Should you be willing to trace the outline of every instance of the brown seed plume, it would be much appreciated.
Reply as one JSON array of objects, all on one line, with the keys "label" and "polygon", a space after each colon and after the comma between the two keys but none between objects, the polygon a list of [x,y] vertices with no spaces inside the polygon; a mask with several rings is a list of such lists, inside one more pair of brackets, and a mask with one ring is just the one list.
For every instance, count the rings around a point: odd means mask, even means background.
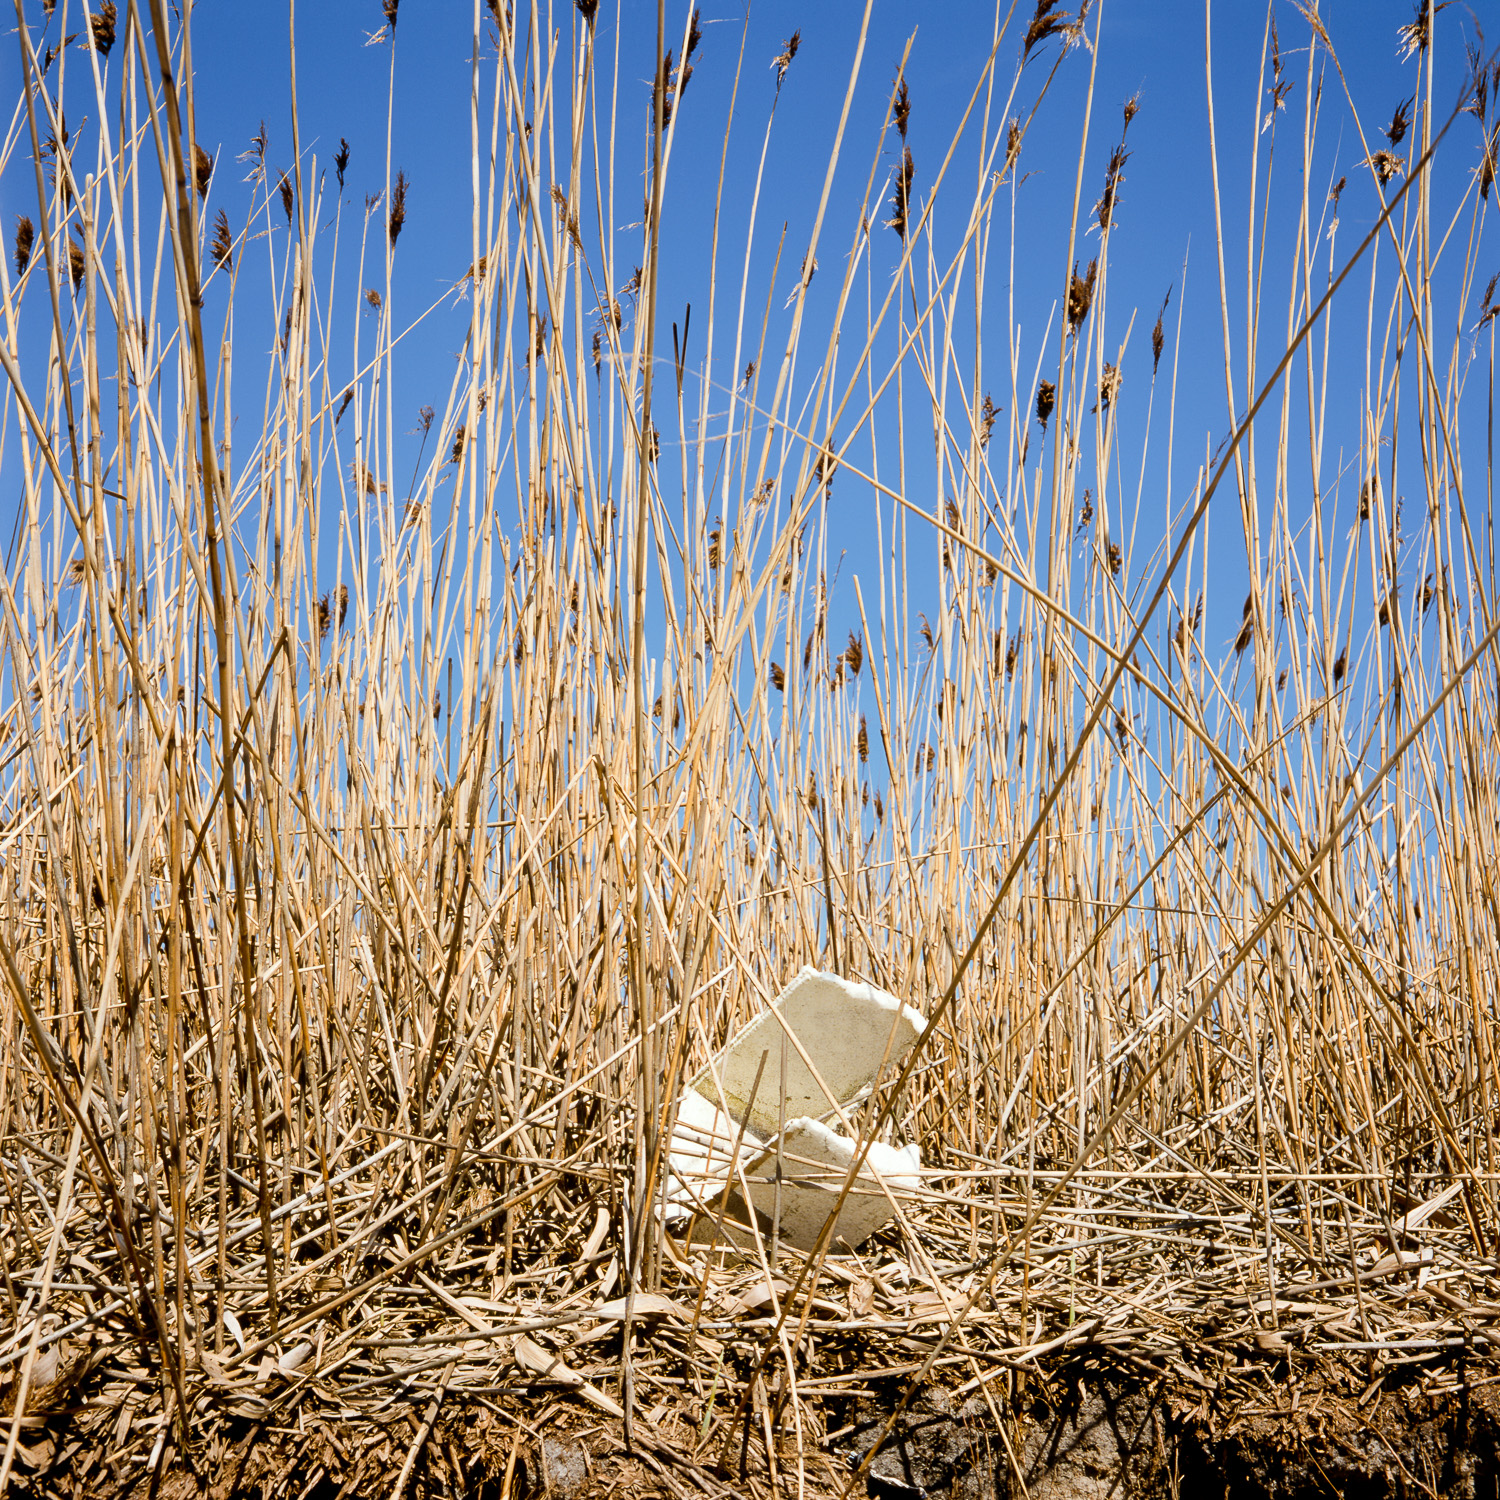
[{"label": "brown seed plume", "polygon": [[1411,111],[1414,104],[1414,99],[1409,99],[1396,106],[1391,122],[1383,131],[1392,147],[1398,147],[1408,132]]},{"label": "brown seed plume", "polygon": [[862,640],[857,634],[850,632],[846,649],[841,655],[841,659],[848,668],[851,676],[857,677],[861,669],[863,658],[863,645]]},{"label": "brown seed plume", "polygon": [[783,44],[783,50],[772,62],[777,73],[776,86],[778,93],[789,68],[796,56],[800,46],[800,29],[797,29]]},{"label": "brown seed plume", "polygon": [[1151,342],[1153,354],[1153,379],[1157,371],[1164,346],[1164,315],[1170,299],[1171,291],[1170,287],[1151,334]]},{"label": "brown seed plume", "polygon": [[406,196],[408,183],[403,170],[398,172],[392,188],[390,208],[388,218],[388,233],[390,245],[394,248],[404,225],[406,213]]},{"label": "brown seed plume", "polygon": [[340,149],[334,154],[333,161],[336,171],[339,188],[343,189],[345,181],[345,175],[350,155],[350,148],[346,138],[340,137]]},{"label": "brown seed plume", "polygon": [[221,209],[216,216],[214,237],[210,246],[215,265],[221,269],[230,265],[232,253],[232,237],[226,213]]},{"label": "brown seed plume", "polygon": [[896,82],[892,102],[892,115],[902,141],[906,142],[910,111],[909,89],[904,73]]},{"label": "brown seed plume", "polygon": [[905,147],[902,153],[902,159],[896,175],[893,213],[887,224],[904,240],[907,233],[911,187],[914,176],[914,164],[910,147]]},{"label": "brown seed plume", "polygon": [[1076,331],[1086,318],[1091,308],[1096,285],[1098,264],[1096,260],[1091,260],[1084,273],[1080,276],[1075,265],[1071,280],[1067,303],[1067,318],[1070,329]]},{"label": "brown seed plume", "polygon": [[89,17],[94,49],[107,58],[115,41],[117,20],[117,9],[113,0],[103,0],[96,11]]},{"label": "brown seed plume", "polygon": [[1072,20],[1070,14],[1054,10],[1058,0],[1038,0],[1037,7],[1025,37],[1023,49],[1023,61],[1028,58],[1032,49],[1054,35],[1066,31]]},{"label": "brown seed plume", "polygon": [[82,248],[74,239],[68,239],[68,246],[70,275],[75,295],[82,285],[86,269],[86,257]]},{"label": "brown seed plume", "polygon": [[980,410],[980,419],[979,442],[981,449],[985,448],[990,440],[993,426],[998,410],[995,406],[988,392],[986,392]]},{"label": "brown seed plume", "polygon": [[399,6],[399,0],[383,0],[382,9],[386,23],[393,37],[396,30]]},{"label": "brown seed plume", "polygon": [[770,682],[779,691],[785,691],[785,673],[783,668],[779,663],[772,661],[769,666]]},{"label": "brown seed plume", "polygon": [[1099,400],[1102,406],[1107,409],[1111,407],[1117,394],[1121,381],[1121,375],[1117,366],[1108,363],[1103,367],[1099,388]]},{"label": "brown seed plume", "polygon": [[865,716],[861,714],[857,736],[857,752],[862,763],[868,763],[869,751],[868,734]]},{"label": "brown seed plume", "polygon": [[24,273],[30,260],[34,239],[34,226],[30,218],[24,215],[18,215],[14,241],[14,259],[18,276]]},{"label": "brown seed plume", "polygon": [[294,188],[289,174],[282,172],[278,186],[279,195],[288,226],[292,223],[294,208]]},{"label": "brown seed plume", "polygon": [[1055,386],[1053,382],[1044,379],[1039,383],[1036,401],[1036,415],[1044,433],[1055,405]]}]

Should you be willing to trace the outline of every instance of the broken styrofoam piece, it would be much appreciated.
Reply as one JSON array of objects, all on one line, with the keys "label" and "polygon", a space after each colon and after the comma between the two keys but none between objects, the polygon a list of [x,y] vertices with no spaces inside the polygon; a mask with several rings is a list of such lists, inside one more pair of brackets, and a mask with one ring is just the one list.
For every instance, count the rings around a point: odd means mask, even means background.
[{"label": "broken styrofoam piece", "polygon": [[692,1081],[691,1088],[764,1137],[772,1137],[785,1121],[799,1117],[821,1118],[853,1099],[872,1082],[884,1063],[888,1071],[898,1066],[926,1028],[921,1014],[884,991],[805,966],[772,1007],[733,1036],[716,1062]]},{"label": "broken styrofoam piece", "polygon": [[[841,1132],[845,1109],[881,1076],[892,1077],[926,1028],[921,1014],[883,991],[805,967],[769,1010],[740,1030],[681,1097],[671,1147],[666,1209],[670,1218],[691,1212],[723,1219],[723,1236],[742,1249],[746,1241],[732,1226],[755,1213],[768,1228],[779,1213],[779,1238],[799,1248],[812,1249],[837,1203],[861,1144]],[[857,1177],[842,1201],[833,1231],[835,1240],[854,1247],[893,1218],[892,1193],[914,1191],[920,1184],[920,1150],[871,1142]]]},{"label": "broken styrofoam piece", "polygon": [[701,1207],[716,1196],[725,1183],[735,1161],[735,1142],[740,1141],[738,1163],[741,1168],[763,1150],[765,1143],[748,1130],[742,1132],[736,1121],[691,1087],[681,1095],[670,1150],[667,1201]]},{"label": "broken styrofoam piece", "polygon": [[[779,1142],[781,1171],[779,1205],[781,1239],[800,1249],[812,1250],[839,1198],[860,1144],[812,1118],[790,1121]],[[902,1149],[871,1141],[865,1160],[840,1208],[834,1236],[853,1248],[886,1224],[894,1216],[890,1194],[920,1189],[920,1150],[914,1143]],[[777,1209],[777,1148],[773,1145],[747,1168],[746,1179],[752,1205],[769,1219]]]}]

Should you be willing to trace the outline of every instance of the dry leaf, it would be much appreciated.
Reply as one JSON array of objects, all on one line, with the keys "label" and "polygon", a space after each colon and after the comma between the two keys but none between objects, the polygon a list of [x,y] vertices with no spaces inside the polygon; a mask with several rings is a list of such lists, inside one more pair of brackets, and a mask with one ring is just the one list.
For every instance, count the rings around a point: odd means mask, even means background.
[{"label": "dry leaf", "polygon": [[518,1365],[525,1371],[575,1390],[582,1396],[600,1409],[617,1418],[623,1418],[624,1412],[617,1404],[565,1364],[560,1358],[547,1352],[524,1334],[515,1339],[514,1354]]}]

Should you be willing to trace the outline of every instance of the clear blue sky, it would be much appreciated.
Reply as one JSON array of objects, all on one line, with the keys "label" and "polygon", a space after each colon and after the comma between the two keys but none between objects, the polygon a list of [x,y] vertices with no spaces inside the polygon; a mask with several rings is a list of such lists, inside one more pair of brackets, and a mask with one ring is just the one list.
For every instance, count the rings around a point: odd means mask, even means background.
[{"label": "clear blue sky", "polygon": [[[1082,197],[1084,217],[1097,195],[1127,97],[1140,99],[1111,250],[1110,344],[1137,313],[1126,372],[1127,400],[1149,377],[1149,330],[1167,288],[1185,325],[1176,485],[1185,499],[1197,459],[1227,431],[1207,133],[1204,6],[1185,0],[1103,0],[1095,102]],[[683,108],[669,188],[658,349],[667,348],[677,306],[706,304],[706,250],[728,95],[745,26],[745,78],[729,148],[727,243],[743,219],[783,39],[800,28],[802,45],[781,94],[759,229],[758,267],[767,276],[780,224],[789,226],[779,282],[793,287],[854,53],[860,8],[853,1],[740,5],[703,4],[704,39]],[[392,163],[411,179],[407,222],[397,254],[398,323],[450,288],[469,264],[469,78],[472,5],[404,0],[397,29]],[[988,5],[884,0],[876,6],[837,188],[820,255],[842,256],[872,154],[883,149],[882,178],[897,164],[895,132],[880,137],[891,81],[910,37],[911,144],[920,201],[949,142],[990,45],[995,12]],[[272,175],[291,163],[288,19],[282,7],[201,0],[193,19],[199,139],[219,156],[209,208],[242,225],[253,192],[235,159],[264,120]],[[357,219],[365,195],[383,187],[389,54],[379,0],[301,0],[296,15],[302,148],[325,170],[342,136],[351,146],[345,209]],[[1064,287],[1064,254],[1090,57],[1081,48],[1068,55],[1024,149],[1018,216],[1035,230],[1017,258],[1015,295],[1028,372]],[[1224,210],[1230,246],[1244,245],[1250,147],[1267,104],[1258,80],[1267,12],[1260,4],[1221,1],[1213,7],[1212,51]],[[1418,63],[1399,60],[1397,29],[1412,18],[1411,0],[1327,0],[1322,12],[1361,111],[1373,126],[1418,88]],[[646,0],[602,1],[595,49],[603,71],[620,38],[622,203],[630,205],[648,107],[657,11]],[[1351,251],[1378,209],[1341,94],[1326,88],[1316,181],[1349,174],[1339,248]],[[466,313],[457,307],[408,343],[398,364],[397,413],[444,402]],[[1288,99],[1279,192],[1295,192],[1307,27],[1293,4],[1275,0],[1283,57],[1295,85]],[[1466,74],[1462,39],[1475,36],[1473,12],[1454,4],[1439,19],[1437,117],[1446,115]],[[1478,128],[1462,120],[1439,167],[1439,184],[1456,197],[1478,163]],[[1240,561],[1224,558],[1225,629],[1232,636],[1238,616]],[[5,223],[28,208],[29,173],[5,173]],[[1242,258],[1232,251],[1228,267],[1237,340],[1244,328]],[[860,567],[867,529],[858,513],[847,517],[850,568]],[[1269,261],[1270,305],[1278,308],[1288,254]],[[1004,308],[1006,268],[991,264],[990,308]],[[1055,40],[1038,49],[1028,69],[1041,77],[1059,52]],[[572,5],[554,3],[551,23],[565,32],[577,23]],[[668,6],[668,36],[679,38],[688,9]],[[256,337],[243,288],[236,333]],[[896,236],[877,231],[877,253],[899,260]],[[812,318],[835,283],[828,274],[813,289]],[[955,170],[972,184],[977,154],[967,149]],[[998,74],[1007,80],[1018,48],[1006,41]],[[1351,367],[1350,414],[1361,396]],[[66,0],[51,27],[80,25],[66,19]],[[966,205],[962,185],[953,193],[955,215]],[[625,264],[632,234],[621,223]],[[1098,238],[1079,241],[1086,260]]]}]

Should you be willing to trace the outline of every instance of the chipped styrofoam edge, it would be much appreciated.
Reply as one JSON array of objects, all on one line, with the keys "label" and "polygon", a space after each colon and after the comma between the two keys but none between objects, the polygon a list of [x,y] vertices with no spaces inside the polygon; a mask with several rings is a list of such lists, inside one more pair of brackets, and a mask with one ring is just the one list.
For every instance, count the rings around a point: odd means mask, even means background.
[{"label": "chipped styrofoam edge", "polygon": [[[746,1187],[757,1212],[770,1218],[779,1209],[781,1238],[804,1251],[813,1249],[840,1195],[861,1146],[819,1120],[804,1117],[789,1122],[779,1142],[771,1144],[746,1170]],[[920,1189],[921,1153],[916,1143],[901,1148],[871,1141],[859,1170],[841,1204],[834,1235],[854,1247],[895,1217],[890,1195]],[[779,1191],[775,1173],[778,1157],[781,1169]]]},{"label": "chipped styrofoam edge", "polygon": [[[927,1021],[919,1012],[894,996],[871,985],[805,966],[769,1007],[734,1033],[712,1064],[692,1080],[691,1087],[735,1117],[747,1119],[764,1136],[771,1136],[785,1115],[826,1115],[845,1107],[871,1085],[882,1061],[896,1068],[926,1031]],[[797,1007],[800,992],[811,986],[838,993],[842,1006],[849,1007],[850,1020],[870,1039],[863,1065],[838,1056],[838,1042],[826,1036],[799,1033],[789,1016]],[[788,1088],[785,1113],[770,1103],[776,1096],[774,1066],[761,1071],[761,1087],[753,1101],[749,1096],[762,1051],[777,1059],[783,1053],[783,1040],[792,1047],[791,1072],[799,1082],[819,1076],[833,1098],[814,1085]]]}]

